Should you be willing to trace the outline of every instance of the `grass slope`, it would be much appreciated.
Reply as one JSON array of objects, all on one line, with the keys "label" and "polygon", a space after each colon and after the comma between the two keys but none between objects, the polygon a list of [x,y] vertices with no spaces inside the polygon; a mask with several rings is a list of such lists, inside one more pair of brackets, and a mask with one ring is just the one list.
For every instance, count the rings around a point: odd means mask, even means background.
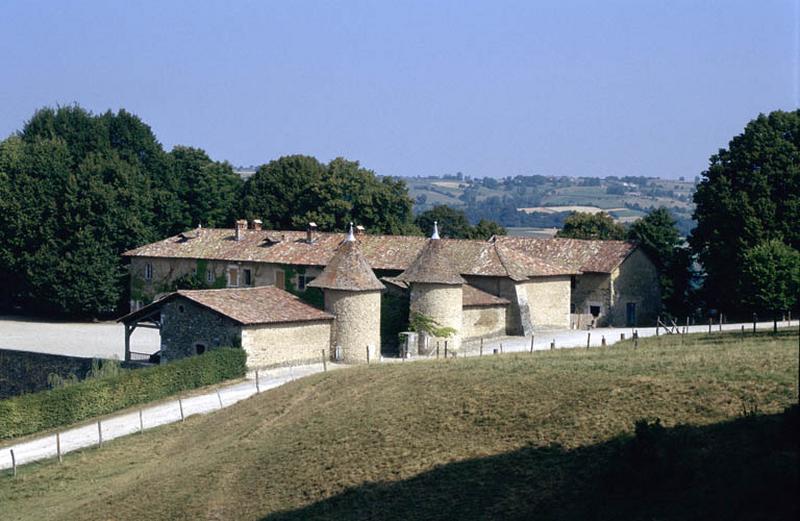
[{"label": "grass slope", "polygon": [[[626,346],[586,351],[581,350],[362,367],[314,376],[265,393],[217,413],[112,442],[101,448],[67,456],[63,465],[51,462],[21,468],[18,478],[0,477],[0,507],[3,519],[523,519],[578,519],[793,518],[797,511],[797,415],[779,414],[797,398],[797,333],[740,341],[736,335],[692,336],[679,345],[674,338],[644,339],[638,351]],[[631,436],[636,420],[650,418],[635,437]]]}]

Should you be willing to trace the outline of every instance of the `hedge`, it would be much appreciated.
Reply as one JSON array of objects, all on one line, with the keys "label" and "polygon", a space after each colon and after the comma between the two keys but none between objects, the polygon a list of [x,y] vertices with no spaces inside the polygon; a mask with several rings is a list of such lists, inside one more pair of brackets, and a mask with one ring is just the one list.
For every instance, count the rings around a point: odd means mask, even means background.
[{"label": "hedge", "polygon": [[136,405],[157,400],[188,390],[244,376],[246,372],[246,353],[243,349],[231,348],[222,348],[209,351],[202,355],[194,356],[157,366],[128,371],[114,377],[88,380],[61,388],[22,395],[0,401],[0,439],[7,439],[78,422]]}]

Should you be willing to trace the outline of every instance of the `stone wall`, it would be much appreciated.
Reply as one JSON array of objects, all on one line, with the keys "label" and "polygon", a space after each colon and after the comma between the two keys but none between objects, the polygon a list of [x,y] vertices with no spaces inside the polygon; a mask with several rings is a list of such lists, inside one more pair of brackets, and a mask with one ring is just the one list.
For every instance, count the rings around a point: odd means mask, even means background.
[{"label": "stone wall", "polygon": [[251,368],[266,367],[280,365],[320,362],[324,349],[327,357],[330,352],[330,341],[332,332],[332,320],[312,321],[246,326],[242,327],[242,346],[248,354],[247,365]]},{"label": "stone wall", "polygon": [[462,289],[460,285],[454,285],[419,283],[412,283],[410,294],[410,311],[423,314],[433,319],[443,327],[451,327],[456,330],[456,334],[448,339],[449,346],[456,352],[460,347],[461,337],[463,333],[462,310],[463,306]]},{"label": "stone wall", "polygon": [[66,380],[74,375],[78,380],[83,380],[92,368],[92,358],[86,358],[7,349],[0,349],[0,400],[21,394],[34,392],[49,389],[48,376],[53,373]]},{"label": "stone wall", "polygon": [[537,277],[519,284],[525,287],[527,295],[527,302],[530,309],[530,317],[534,329],[565,329],[570,327],[570,276],[553,276],[549,277]]},{"label": "stone wall", "polygon": [[522,312],[518,298],[517,288],[515,284],[511,279],[504,277],[465,276],[468,283],[486,292],[509,300],[510,304],[507,308],[506,313],[506,332],[510,335],[522,335],[524,330],[522,318]]},{"label": "stone wall", "polygon": [[576,314],[589,314],[589,305],[594,304],[600,305],[601,309],[596,325],[607,325],[612,293],[611,286],[611,278],[610,274],[598,273],[585,273],[581,275],[577,275],[575,285],[572,289],[571,303],[572,305],[572,312]]},{"label": "stone wall", "polygon": [[[615,326],[653,326],[661,309],[661,298],[659,277],[655,266],[641,249],[636,249],[611,275],[613,302],[609,315],[611,323]],[[635,320],[633,324],[627,324],[627,307],[629,303],[635,305]]]},{"label": "stone wall", "polygon": [[506,334],[506,312],[508,305],[489,305],[485,306],[474,306],[464,307],[462,316],[463,326],[463,339],[466,340],[474,338],[501,336]]},{"label": "stone wall", "polygon": [[179,297],[163,305],[161,313],[161,362],[165,362],[197,354],[202,351],[219,347],[241,347],[241,326],[232,320],[224,316],[198,305],[187,299]]},{"label": "stone wall", "polygon": [[370,362],[380,362],[380,355],[381,339],[380,335],[381,323],[381,291],[374,291],[356,292],[324,289],[325,310],[336,317],[332,331],[331,344],[334,356],[338,345],[339,349],[340,360],[346,363],[367,363],[367,346],[370,350]]}]

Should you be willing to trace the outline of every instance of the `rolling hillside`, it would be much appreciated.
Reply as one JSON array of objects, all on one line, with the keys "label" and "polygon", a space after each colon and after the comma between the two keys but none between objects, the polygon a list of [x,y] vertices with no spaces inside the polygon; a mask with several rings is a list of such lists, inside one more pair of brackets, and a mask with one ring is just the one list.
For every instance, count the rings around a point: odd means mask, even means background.
[{"label": "rolling hillside", "polygon": [[671,337],[643,340],[639,349],[626,346],[603,349],[486,357],[475,359],[362,366],[313,376],[257,396],[214,414],[110,442],[103,447],[65,456],[64,465],[51,462],[21,468],[19,477],[0,476],[2,519],[531,519],[637,519],[736,518],[792,519],[797,512],[797,413],[781,413],[797,399],[797,332],[742,342],[737,335],[694,336],[681,343]]}]

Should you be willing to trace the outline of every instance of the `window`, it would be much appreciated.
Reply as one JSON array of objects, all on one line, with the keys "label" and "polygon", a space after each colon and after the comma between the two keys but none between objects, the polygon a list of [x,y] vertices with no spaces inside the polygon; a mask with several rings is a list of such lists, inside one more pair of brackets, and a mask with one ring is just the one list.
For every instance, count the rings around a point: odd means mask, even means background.
[{"label": "window", "polygon": [[601,311],[601,306],[599,305],[590,305],[589,307],[589,311],[591,315],[595,318],[596,318],[600,315]]},{"label": "window", "polygon": [[184,313],[185,309],[183,305],[182,304],[178,306],[178,309],[179,313]]},{"label": "window", "polygon": [[236,266],[230,266],[228,269],[228,287],[237,287],[239,284],[239,268]]},{"label": "window", "polygon": [[196,354],[200,355],[204,353],[206,349],[206,348],[205,344],[201,343],[196,343],[194,347],[195,347]]},{"label": "window", "polygon": [[215,280],[214,274],[212,270],[207,270],[206,273],[206,282],[209,283],[213,283]]},{"label": "window", "polygon": [[153,276],[153,268],[152,264],[148,262],[148,263],[145,264],[144,269],[144,278],[149,281],[152,280]]},{"label": "window", "polygon": [[243,270],[244,286],[248,286],[252,285],[252,273],[250,269],[245,269]]},{"label": "window", "polygon": [[302,275],[298,275],[298,289],[304,291],[309,283],[315,279],[315,277],[303,275],[301,274]]}]

